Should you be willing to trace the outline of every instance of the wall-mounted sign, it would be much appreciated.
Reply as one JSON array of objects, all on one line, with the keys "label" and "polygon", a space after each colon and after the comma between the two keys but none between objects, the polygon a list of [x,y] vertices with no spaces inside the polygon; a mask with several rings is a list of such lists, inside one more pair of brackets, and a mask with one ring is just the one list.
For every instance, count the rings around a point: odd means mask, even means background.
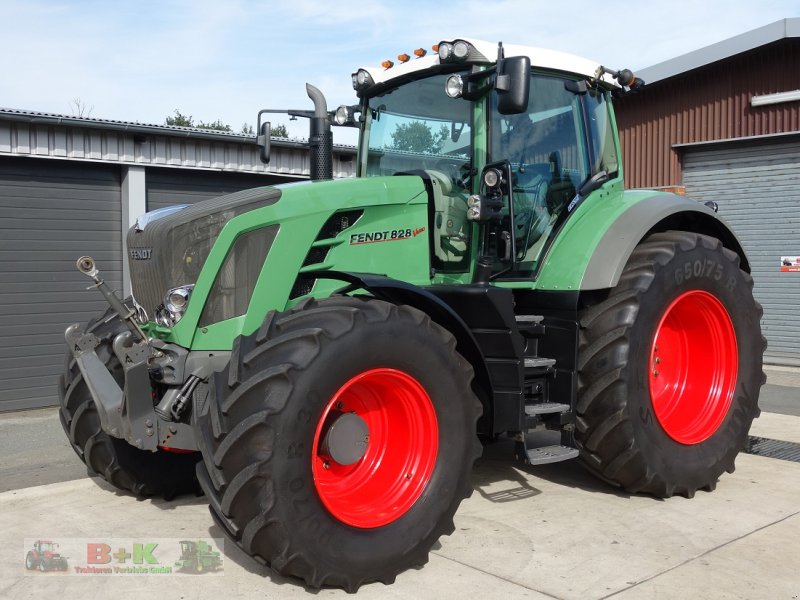
[{"label": "wall-mounted sign", "polygon": [[796,256],[782,256],[780,264],[780,272],[800,272],[800,257]]}]

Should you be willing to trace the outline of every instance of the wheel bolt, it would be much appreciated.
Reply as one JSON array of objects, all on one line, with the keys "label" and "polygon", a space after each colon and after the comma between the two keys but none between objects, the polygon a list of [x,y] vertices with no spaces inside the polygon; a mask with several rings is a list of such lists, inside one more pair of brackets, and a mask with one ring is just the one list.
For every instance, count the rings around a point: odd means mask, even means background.
[{"label": "wheel bolt", "polygon": [[655,358],[655,363],[658,364],[661,362],[661,359],[658,357]]},{"label": "wheel bolt", "polygon": [[656,370],[653,370],[653,376],[656,376],[656,378],[659,374],[660,373]]},{"label": "wheel bolt", "polygon": [[323,467],[325,470],[329,470],[330,468],[330,462],[326,460],[324,460],[323,463]]},{"label": "wheel bolt", "polygon": [[409,473],[405,475],[407,480],[411,480],[412,479],[412,475],[413,474]]}]

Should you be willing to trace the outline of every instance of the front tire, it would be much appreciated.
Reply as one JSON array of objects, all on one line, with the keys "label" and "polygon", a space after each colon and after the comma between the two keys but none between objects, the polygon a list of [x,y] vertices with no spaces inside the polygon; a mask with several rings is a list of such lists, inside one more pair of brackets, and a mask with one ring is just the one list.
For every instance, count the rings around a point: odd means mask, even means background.
[{"label": "front tire", "polygon": [[[65,365],[65,372],[59,381],[60,417],[62,426],[75,452],[87,466],[90,475],[98,475],[117,488],[142,497],[161,496],[168,500],[180,494],[196,493],[200,492],[195,473],[195,466],[200,458],[199,453],[172,453],[165,451],[149,452],[133,447],[124,440],[110,436],[102,430],[99,415],[93,399],[74,358],[68,350]],[[87,330],[102,340],[95,351],[120,385],[124,385],[124,370],[112,348],[113,339],[127,328],[113,311],[108,310],[104,315],[88,324]]]},{"label": "front tire", "polygon": [[758,414],[758,393],[763,382],[762,359],[765,342],[760,330],[761,308],[752,296],[753,279],[739,268],[739,257],[714,238],[692,233],[673,231],[651,235],[635,249],[623,271],[618,284],[601,303],[585,308],[580,315],[579,381],[575,437],[584,463],[598,476],[631,492],[642,492],[665,498],[677,494],[692,497],[697,489],[712,490],[723,471],[733,472],[736,454],[745,447],[751,422]]},{"label": "front tire", "polygon": [[351,591],[370,581],[392,582],[400,571],[426,563],[430,548],[442,534],[453,533],[453,516],[461,500],[471,494],[471,468],[481,449],[474,431],[481,406],[471,389],[472,367],[455,351],[455,339],[418,310],[377,300],[337,297],[317,302],[312,300],[284,313],[270,313],[259,332],[237,339],[229,368],[214,377],[216,396],[194,413],[204,461],[198,465],[198,475],[216,519],[244,551],[284,575],[302,578],[310,587],[339,586]]}]

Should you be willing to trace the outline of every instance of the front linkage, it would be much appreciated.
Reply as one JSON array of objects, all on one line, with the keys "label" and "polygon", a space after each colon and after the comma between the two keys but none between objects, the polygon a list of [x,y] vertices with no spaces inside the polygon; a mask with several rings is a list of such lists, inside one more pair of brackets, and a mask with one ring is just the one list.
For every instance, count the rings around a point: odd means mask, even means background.
[{"label": "front linkage", "polygon": [[[107,339],[90,331],[82,332],[80,324],[73,324],[65,332],[66,343],[76,362],[96,408],[102,430],[107,434],[125,441],[136,449],[154,452],[160,449],[191,451],[197,450],[191,426],[184,418],[185,410],[195,390],[213,371],[224,367],[229,357],[227,353],[217,353],[211,358],[204,352],[202,357],[181,347],[155,339],[149,339],[136,319],[136,313],[120,300],[102,279],[92,257],[82,257],[77,261],[78,270],[94,280],[95,286],[109,302],[110,310],[104,320],[115,320],[126,325],[126,329],[114,334],[111,349],[122,367],[123,379],[119,381],[98,354],[98,349]],[[153,379],[164,388],[163,396],[156,406],[153,402]]]}]

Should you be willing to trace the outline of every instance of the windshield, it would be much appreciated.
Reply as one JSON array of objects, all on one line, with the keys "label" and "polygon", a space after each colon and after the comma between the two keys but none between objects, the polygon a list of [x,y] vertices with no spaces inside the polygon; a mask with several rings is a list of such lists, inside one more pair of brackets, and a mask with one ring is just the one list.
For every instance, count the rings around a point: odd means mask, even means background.
[{"label": "windshield", "polygon": [[467,272],[470,267],[472,224],[467,218],[467,201],[472,189],[472,160],[473,150],[472,113],[473,105],[469,100],[449,98],[445,92],[445,83],[451,72],[409,82],[369,99],[361,148],[366,148],[366,156],[362,156],[362,173],[367,176],[416,175],[428,181],[432,200],[429,210],[431,230],[431,267],[436,272],[454,273]]},{"label": "windshield", "polygon": [[457,178],[465,176],[469,179],[469,165],[472,155],[472,137],[471,132],[472,107],[470,101],[450,98],[444,92],[446,79],[451,74],[441,74],[403,84],[399,87],[369,99],[366,133],[368,137],[366,176],[389,175],[423,169],[440,171]]}]

